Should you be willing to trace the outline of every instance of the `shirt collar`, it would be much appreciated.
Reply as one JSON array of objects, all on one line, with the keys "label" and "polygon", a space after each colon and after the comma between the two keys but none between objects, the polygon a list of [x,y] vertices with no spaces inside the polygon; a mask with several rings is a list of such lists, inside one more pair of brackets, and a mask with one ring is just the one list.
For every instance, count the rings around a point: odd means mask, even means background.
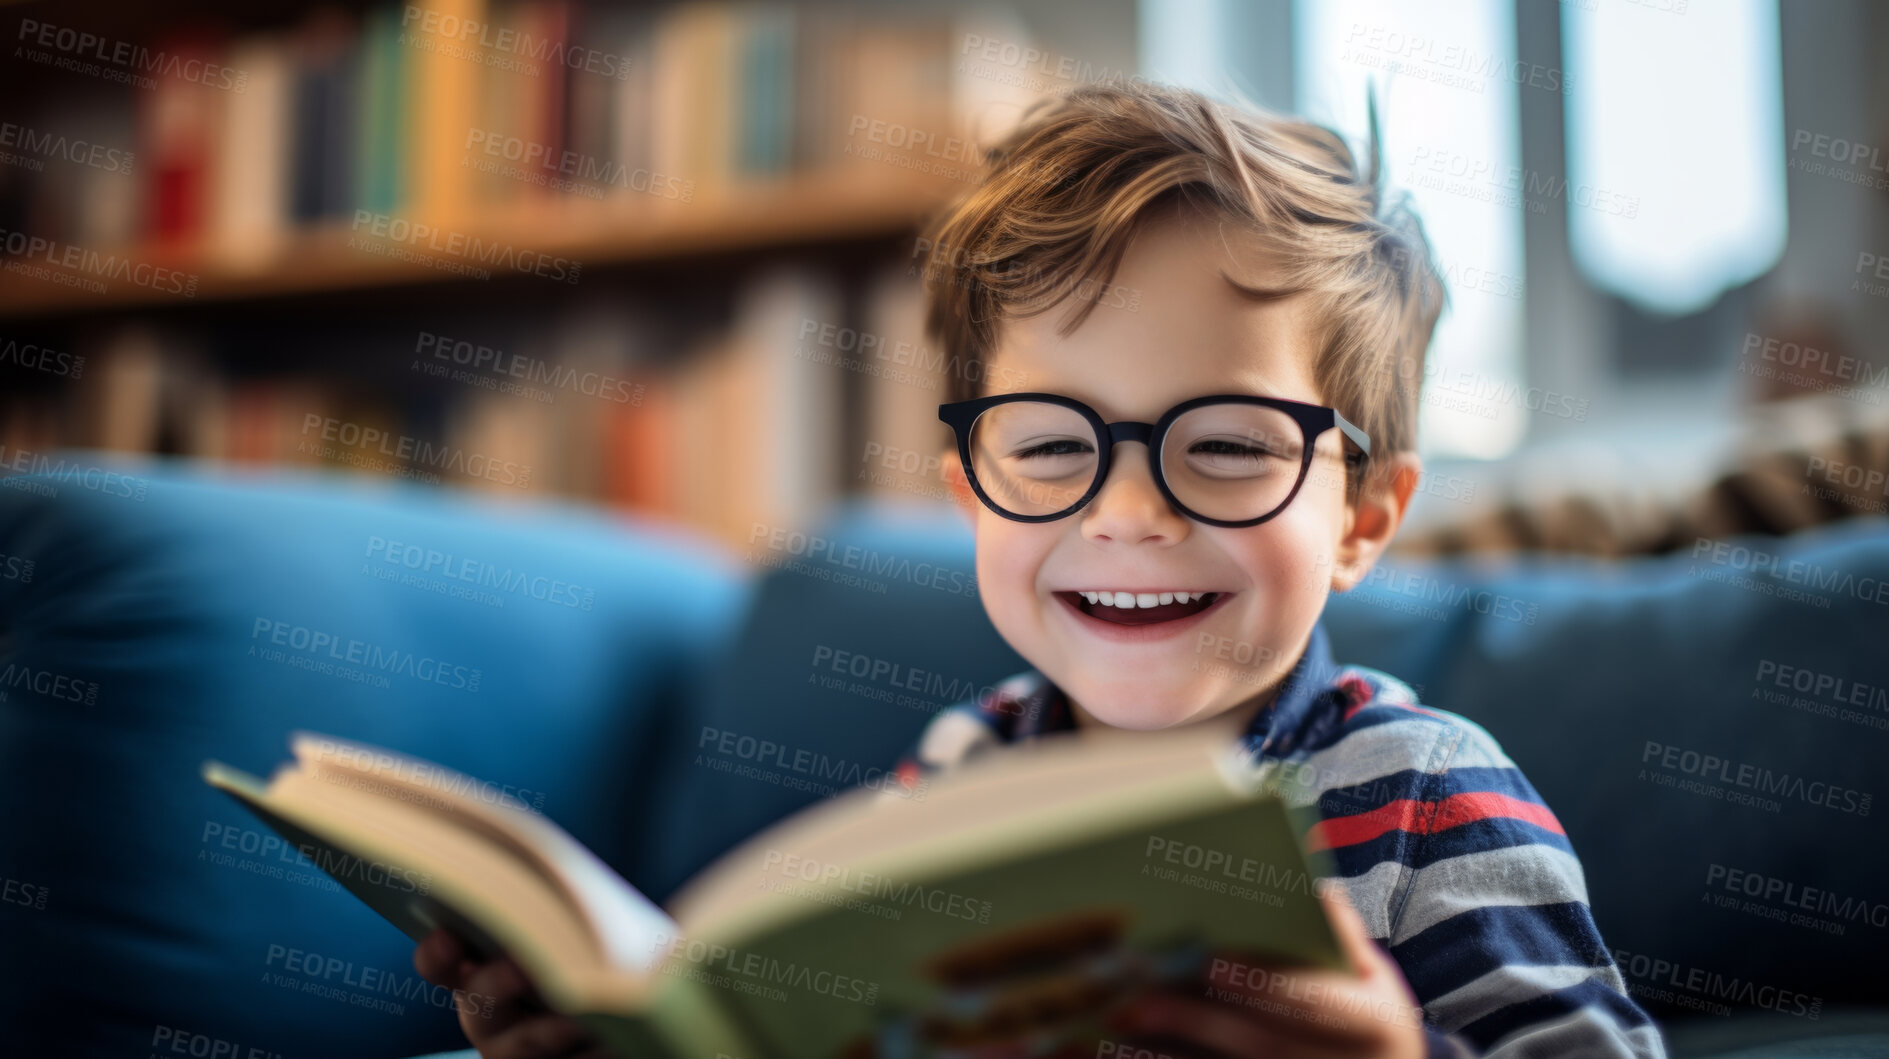
[{"label": "shirt collar", "polygon": [[[1285,756],[1299,744],[1307,720],[1319,698],[1331,690],[1341,669],[1332,660],[1328,635],[1321,623],[1315,623],[1303,653],[1279,686],[1273,701],[1256,713],[1241,737],[1242,745],[1253,755]],[[1076,720],[1065,693],[1039,671],[1032,670],[998,688],[998,695],[986,700],[985,707],[1007,742],[1075,728]]]},{"label": "shirt collar", "polygon": [[1298,745],[1307,720],[1319,700],[1332,689],[1340,671],[1331,656],[1328,634],[1321,623],[1315,623],[1303,653],[1281,683],[1272,703],[1258,712],[1243,734],[1242,744],[1255,755],[1286,756]]}]

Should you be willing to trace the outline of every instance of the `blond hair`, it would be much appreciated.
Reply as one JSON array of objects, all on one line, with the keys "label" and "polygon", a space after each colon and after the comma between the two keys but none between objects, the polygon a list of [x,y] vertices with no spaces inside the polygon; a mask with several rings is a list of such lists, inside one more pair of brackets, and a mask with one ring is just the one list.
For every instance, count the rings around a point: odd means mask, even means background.
[{"label": "blond hair", "polygon": [[[1074,293],[1081,304],[1060,333],[1075,331],[1099,302],[1085,291],[1108,288],[1138,222],[1179,198],[1251,226],[1273,253],[1285,286],[1272,290],[1239,289],[1261,298],[1308,292],[1318,332],[1313,374],[1328,402],[1369,433],[1373,456],[1414,449],[1418,392],[1408,381],[1422,379],[1422,360],[1447,296],[1420,223],[1404,195],[1385,201],[1375,103],[1370,104],[1370,170],[1365,172],[1340,135],[1322,126],[1276,115],[1246,103],[1228,106],[1189,89],[1129,81],[1081,86],[1034,102],[1011,133],[985,151],[989,177],[934,218],[918,246],[931,248],[924,276],[927,327],[942,344],[948,365],[989,365],[1000,319],[1046,312]],[[948,385],[949,401],[977,397],[985,372],[953,370]]]}]

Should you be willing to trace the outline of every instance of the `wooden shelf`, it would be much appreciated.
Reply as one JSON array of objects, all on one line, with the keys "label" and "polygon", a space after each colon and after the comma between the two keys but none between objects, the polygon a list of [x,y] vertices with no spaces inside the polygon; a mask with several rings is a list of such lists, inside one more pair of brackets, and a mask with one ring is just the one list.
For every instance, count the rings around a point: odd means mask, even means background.
[{"label": "wooden shelf", "polygon": [[[966,185],[934,179],[855,178],[842,174],[759,185],[687,203],[645,196],[626,199],[524,201],[500,216],[442,225],[435,244],[444,248],[449,235],[578,263],[580,284],[595,266],[661,262],[708,254],[764,250],[783,246],[877,241],[916,231],[925,218]],[[163,305],[184,305],[426,284],[479,282],[481,277],[454,271],[457,266],[486,269],[493,279],[515,275],[561,286],[566,281],[493,265],[416,241],[401,242],[343,222],[287,233],[271,251],[248,261],[203,249],[145,247],[99,250],[99,256],[175,270],[198,278],[193,298],[176,292],[168,279],[161,287],[30,261],[49,272],[102,281],[104,293],[12,271],[0,271],[0,318],[18,318]],[[412,257],[389,255],[390,249],[410,250]]]}]

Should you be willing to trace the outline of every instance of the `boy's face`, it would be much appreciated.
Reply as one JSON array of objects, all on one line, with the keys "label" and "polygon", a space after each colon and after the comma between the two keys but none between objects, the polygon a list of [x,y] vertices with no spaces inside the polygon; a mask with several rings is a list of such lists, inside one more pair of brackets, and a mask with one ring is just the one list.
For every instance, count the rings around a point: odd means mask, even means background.
[{"label": "boy's face", "polygon": [[[1300,656],[1331,589],[1345,590],[1361,577],[1393,532],[1410,492],[1402,474],[1387,500],[1347,505],[1340,433],[1334,428],[1317,437],[1313,464],[1297,497],[1274,518],[1249,528],[1223,528],[1197,522],[1172,509],[1153,482],[1145,444],[1117,444],[1106,481],[1087,505],[1063,519],[1041,523],[1014,522],[991,511],[967,490],[955,449],[945,455],[946,476],[975,525],[978,584],[988,615],[1007,642],[1068,694],[1082,720],[1135,729],[1163,728],[1220,715],[1243,704],[1256,709]],[[1018,382],[993,392],[1045,391],[1076,397],[1107,420],[1153,421],[1177,402],[1208,394],[1245,393],[1327,404],[1312,374],[1314,329],[1301,296],[1264,302],[1246,298],[1221,278],[1221,271],[1248,286],[1277,286],[1252,234],[1200,214],[1170,211],[1141,227],[1112,282],[1139,297],[1136,312],[1112,295],[1067,337],[1056,334],[1066,308],[1002,323],[986,378]],[[1085,613],[1077,593],[1095,590],[1217,592],[1206,610],[1154,624],[1116,624]]]}]

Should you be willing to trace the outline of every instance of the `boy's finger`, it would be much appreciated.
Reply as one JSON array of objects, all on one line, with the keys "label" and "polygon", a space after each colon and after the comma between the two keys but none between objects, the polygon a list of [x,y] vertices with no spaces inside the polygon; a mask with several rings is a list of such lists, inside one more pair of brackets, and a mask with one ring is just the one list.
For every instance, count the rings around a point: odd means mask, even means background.
[{"label": "boy's finger", "polygon": [[1352,905],[1341,888],[1333,883],[1316,889],[1317,894],[1331,921],[1340,944],[1357,977],[1372,977],[1381,967],[1385,957],[1371,937],[1361,915]]},{"label": "boy's finger", "polygon": [[489,1042],[495,1040],[513,1027],[544,1015],[543,1009],[525,1003],[521,998],[501,1000],[480,994],[468,992],[460,994],[458,1018],[461,1029],[472,1044],[483,1052]]},{"label": "boy's finger", "polygon": [[[1329,1039],[1321,1041],[1294,1034],[1274,1020],[1251,1017],[1239,1008],[1177,995],[1156,995],[1123,1011],[1108,1024],[1113,1031],[1138,1038],[1184,1041],[1232,1059],[1328,1059],[1355,1054],[1355,1043],[1348,1052],[1343,1044]],[[1172,1054],[1174,1049],[1164,1046],[1162,1050]]]},{"label": "boy's finger", "polygon": [[501,1003],[521,998],[531,990],[530,982],[510,957],[499,957],[478,968],[464,986],[467,992],[489,997]]},{"label": "boy's finger", "polygon": [[1396,991],[1408,1008],[1420,1010],[1418,1000],[1407,979],[1386,948],[1371,937],[1361,915],[1336,886],[1330,886],[1321,894],[1329,913],[1339,925],[1338,932],[1342,941],[1348,945],[1347,952],[1362,980],[1381,980],[1387,985],[1394,982]]},{"label": "boy's finger", "polygon": [[488,1024],[492,1021],[499,1006],[497,998],[462,989],[454,989],[453,996],[455,1007],[462,1017],[462,1021],[466,1019],[474,1019]]},{"label": "boy's finger", "polygon": [[481,1059],[540,1059],[551,1056],[561,1056],[590,1042],[590,1036],[581,1024],[562,1016],[543,1015],[517,1023],[480,1046]]},{"label": "boy's finger", "polygon": [[1269,1025],[1279,1036],[1321,1044],[1354,1044],[1368,1036],[1367,1028],[1356,1024],[1358,1013],[1376,1011],[1370,996],[1361,991],[1358,979],[1338,972],[1305,966],[1287,966],[1255,961],[1238,953],[1221,952],[1210,960],[1205,998],[1252,1021]]},{"label": "boy's finger", "polygon": [[413,958],[415,969],[425,980],[450,988],[457,988],[463,977],[462,968],[465,952],[463,945],[445,928],[436,928],[416,945]]}]

